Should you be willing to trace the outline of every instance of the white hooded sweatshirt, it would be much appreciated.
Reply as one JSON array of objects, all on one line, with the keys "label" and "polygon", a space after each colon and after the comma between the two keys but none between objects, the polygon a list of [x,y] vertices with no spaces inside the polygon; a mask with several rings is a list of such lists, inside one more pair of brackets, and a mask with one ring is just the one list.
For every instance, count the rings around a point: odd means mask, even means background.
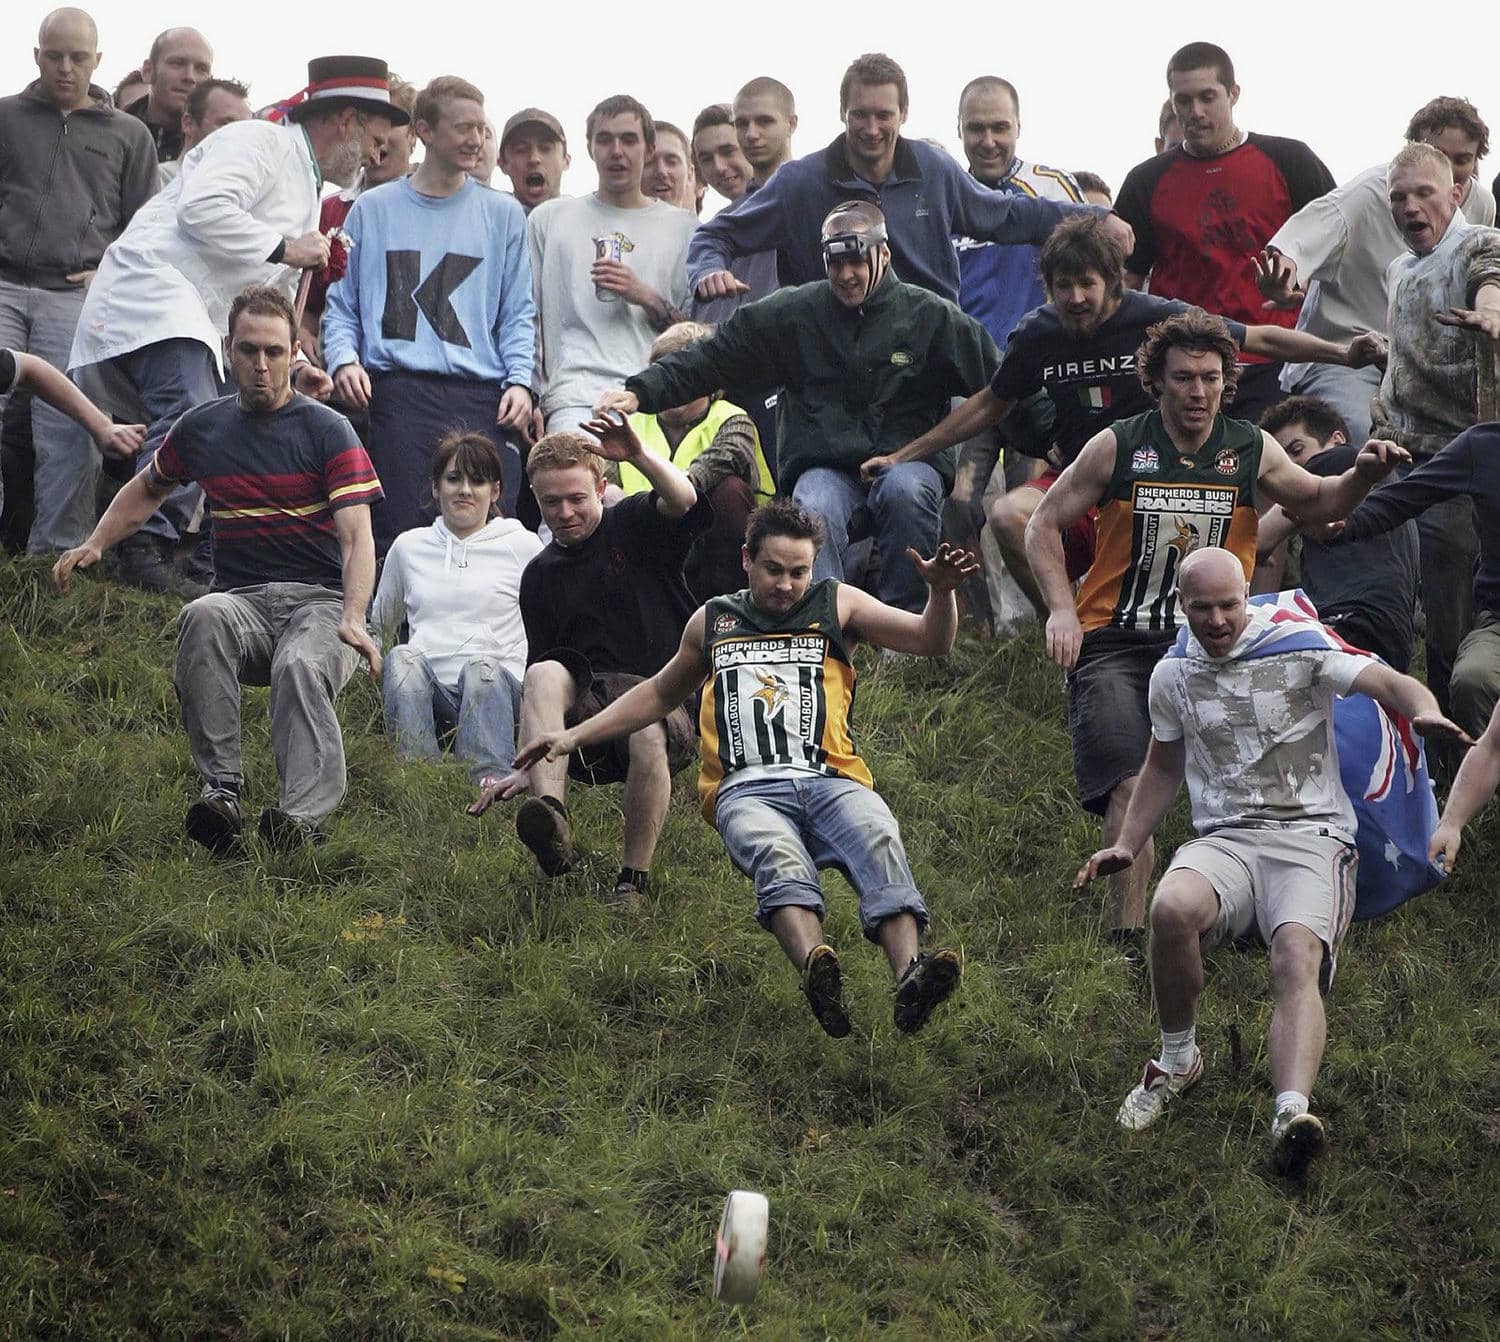
[{"label": "white hooded sweatshirt", "polygon": [[527,642],[519,608],[519,588],[523,569],[544,547],[539,538],[512,518],[495,518],[464,540],[454,536],[439,517],[429,526],[406,531],[396,538],[387,556],[372,611],[372,622],[385,644],[393,640],[403,620],[410,624],[409,646],[426,657],[439,683],[457,689],[466,661],[481,656],[495,656],[518,680],[525,675]]}]

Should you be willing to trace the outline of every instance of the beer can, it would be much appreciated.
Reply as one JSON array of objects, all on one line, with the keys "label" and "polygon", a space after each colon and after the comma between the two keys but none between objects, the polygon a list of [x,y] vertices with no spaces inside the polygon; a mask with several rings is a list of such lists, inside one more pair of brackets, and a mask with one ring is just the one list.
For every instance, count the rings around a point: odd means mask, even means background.
[{"label": "beer can", "polygon": [[[593,241],[596,251],[596,260],[605,260],[619,262],[623,259],[622,239],[617,235],[593,237]],[[607,303],[619,301],[620,295],[616,292],[595,285],[595,296],[598,301]]]}]

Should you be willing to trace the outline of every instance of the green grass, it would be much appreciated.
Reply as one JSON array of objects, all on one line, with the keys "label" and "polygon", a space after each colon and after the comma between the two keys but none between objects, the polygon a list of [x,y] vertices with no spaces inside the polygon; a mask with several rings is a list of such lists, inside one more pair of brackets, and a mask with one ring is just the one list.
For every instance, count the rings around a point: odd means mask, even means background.
[{"label": "green grass", "polygon": [[[1265,957],[1228,952],[1212,959],[1200,1030],[1211,1070],[1202,1085],[1147,1135],[1122,1137],[1112,1116],[1156,1039],[1143,984],[1102,937],[1101,895],[1073,896],[1068,882],[1096,835],[1073,803],[1058,679],[1031,639],[1009,647],[965,643],[949,663],[866,669],[859,700],[864,750],[898,818],[941,939],[963,945],[968,969],[958,1001],[913,1041],[893,1031],[884,959],[860,939],[849,892],[831,876],[830,938],[843,948],[857,1030],[842,1042],[818,1032],[774,943],[751,923],[751,899],[680,776],[645,918],[622,921],[594,898],[618,861],[618,792],[576,792],[573,807],[587,858],[576,875],[548,884],[517,850],[508,808],[472,822],[461,769],[397,767],[379,734],[378,692],[360,679],[340,699],[352,784],[328,845],[308,854],[213,862],[182,838],[182,813],[196,791],[170,681],[172,609],[94,581],[57,600],[26,562],[0,571],[0,1337],[29,1338],[1016,1338],[1480,1338],[1500,1335],[1495,1265],[1500,1259],[1500,943],[1490,822],[1475,826],[1457,880],[1381,923],[1352,930],[1330,1006],[1330,1046],[1317,1096],[1334,1148],[1305,1188],[1268,1174]],[[711,1238],[725,1192],[737,1186],[770,1196],[773,1238],[760,1297],[740,1311],[710,1300]],[[275,801],[264,690],[245,693],[253,805]],[[1243,1030],[1244,1070],[1233,1069],[1226,1032]]]}]

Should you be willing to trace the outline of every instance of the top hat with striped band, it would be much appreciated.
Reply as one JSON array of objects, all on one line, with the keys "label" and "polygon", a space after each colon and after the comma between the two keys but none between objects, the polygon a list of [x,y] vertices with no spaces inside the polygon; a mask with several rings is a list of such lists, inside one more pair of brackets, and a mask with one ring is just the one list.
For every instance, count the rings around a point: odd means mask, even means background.
[{"label": "top hat with striped band", "polygon": [[364,111],[387,117],[395,127],[409,124],[410,114],[390,100],[388,67],[385,61],[377,58],[354,56],[325,56],[308,61],[308,87],[281,104],[285,119],[294,122],[301,120],[315,107],[333,105],[353,105]]}]

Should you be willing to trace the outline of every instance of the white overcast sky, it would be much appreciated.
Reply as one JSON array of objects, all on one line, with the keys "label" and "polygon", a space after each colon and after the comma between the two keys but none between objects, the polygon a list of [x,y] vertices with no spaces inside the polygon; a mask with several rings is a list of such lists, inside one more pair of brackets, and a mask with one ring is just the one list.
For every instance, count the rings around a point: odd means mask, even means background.
[{"label": "white overcast sky", "polygon": [[[257,106],[302,87],[309,56],[347,52],[379,56],[417,85],[439,74],[460,74],[481,86],[496,124],[521,106],[538,105],[560,117],[574,158],[563,189],[574,194],[592,189],[595,178],[583,144],[585,114],[602,97],[626,91],[686,130],[703,104],[726,100],[752,76],[772,74],[794,90],[801,123],[793,149],[802,154],[824,146],[839,132],[837,82],[849,61],[865,50],[884,50],[904,67],[911,87],[909,135],[935,137],[957,152],[956,99],[966,79],[984,72],[1010,78],[1022,95],[1021,156],[1070,170],[1092,169],[1117,190],[1127,169],[1150,153],[1170,52],[1189,40],[1215,40],[1231,53],[1243,91],[1237,120],[1243,128],[1303,138],[1342,180],[1395,152],[1410,113],[1438,93],[1468,96],[1500,131],[1500,82],[1493,62],[1500,21],[1474,19],[1463,33],[1452,11],[1403,10],[1394,25],[1372,8],[1361,26],[1350,23],[1351,6],[1303,3],[1294,14],[1233,6],[1182,18],[1183,5],[1126,7],[1083,0],[1066,5],[1005,6],[935,0],[900,6],[881,0],[815,6],[807,2],[605,4],[584,0],[556,4],[392,3],[386,0],[208,6],[144,0],[94,0],[104,58],[97,81],[109,86],[146,55],[155,32],[180,23],[198,26],[216,47],[215,72],[248,81]],[[53,6],[5,0],[7,47],[0,55],[0,91],[15,92],[36,76],[31,50],[39,21]],[[1487,182],[1500,164],[1494,155],[1480,169]]]}]

